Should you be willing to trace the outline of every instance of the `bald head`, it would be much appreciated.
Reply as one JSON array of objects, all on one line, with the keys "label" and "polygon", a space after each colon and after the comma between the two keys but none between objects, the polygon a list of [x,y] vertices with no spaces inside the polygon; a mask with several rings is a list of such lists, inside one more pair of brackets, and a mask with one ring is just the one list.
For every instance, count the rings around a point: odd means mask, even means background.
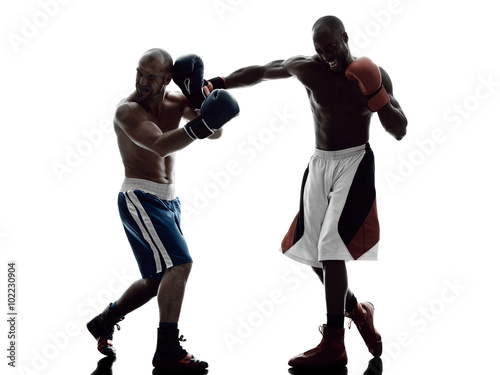
[{"label": "bald head", "polygon": [[164,73],[171,73],[173,65],[173,61],[171,55],[163,49],[159,48],[154,48],[145,52],[143,56],[142,56],[140,60],[150,64],[155,62],[159,62],[161,64],[161,68]]},{"label": "bald head", "polygon": [[171,57],[165,50],[158,48],[154,48],[145,52],[140,59],[136,71],[136,94],[135,101],[142,102],[153,98],[162,96],[165,88],[170,82],[172,77],[172,72],[173,62]]},{"label": "bald head", "polygon": [[353,59],[348,46],[348,37],[343,24],[340,19],[334,16],[324,16],[317,20],[313,26],[312,31],[313,43],[319,59],[328,65],[329,69],[337,73],[344,72],[347,66],[351,63]]},{"label": "bald head", "polygon": [[325,30],[325,29],[334,32],[337,36],[341,37],[345,33],[345,29],[343,24],[341,20],[334,16],[325,16],[318,19],[313,26],[312,31],[314,33]]}]

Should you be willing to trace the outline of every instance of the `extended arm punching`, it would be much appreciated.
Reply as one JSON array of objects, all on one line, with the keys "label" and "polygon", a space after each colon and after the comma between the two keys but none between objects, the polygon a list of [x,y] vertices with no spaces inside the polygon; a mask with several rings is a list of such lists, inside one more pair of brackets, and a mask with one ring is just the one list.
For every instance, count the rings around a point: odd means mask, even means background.
[{"label": "extended arm punching", "polygon": [[265,80],[287,78],[293,75],[286,69],[284,60],[277,60],[268,64],[260,66],[256,65],[243,68],[237,70],[225,77],[226,87],[228,89],[254,85]]}]

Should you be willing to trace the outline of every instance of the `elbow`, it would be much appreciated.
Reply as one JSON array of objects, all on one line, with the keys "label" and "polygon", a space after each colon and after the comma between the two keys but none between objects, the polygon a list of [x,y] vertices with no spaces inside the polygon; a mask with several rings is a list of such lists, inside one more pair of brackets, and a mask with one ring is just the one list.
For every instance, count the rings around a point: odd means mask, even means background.
[{"label": "elbow", "polygon": [[212,140],[219,139],[222,135],[222,133],[223,129],[221,128],[217,130],[210,136],[207,138]]},{"label": "elbow", "polygon": [[172,152],[165,150],[157,150],[152,152],[156,153],[155,154],[161,158],[165,158],[171,155],[172,153]]},{"label": "elbow", "polygon": [[396,139],[396,140],[400,141],[401,140],[405,137],[407,131],[406,130],[406,126],[404,127],[399,131],[395,134],[394,135]]},{"label": "elbow", "polygon": [[155,142],[153,142],[148,148],[148,150],[156,155],[161,158],[164,158],[168,156],[169,154],[168,150],[164,150],[166,149],[163,147],[162,148],[161,142],[157,141]]},{"label": "elbow", "polygon": [[407,132],[407,128],[408,122],[405,116],[404,119],[404,120],[402,125],[400,129],[400,131],[396,138],[398,141],[403,139],[405,136]]},{"label": "elbow", "polygon": [[407,132],[407,125],[406,118],[404,122],[404,123],[398,125],[390,128],[386,128],[386,131],[391,135],[398,141],[402,140],[405,136]]},{"label": "elbow", "polygon": [[407,132],[407,128],[408,122],[405,116],[403,115],[397,126],[392,129],[392,133],[396,140],[400,141],[404,138]]},{"label": "elbow", "polygon": [[392,111],[390,106],[385,106],[383,111],[379,111],[379,117],[383,126],[387,132],[397,140],[402,140],[405,136],[407,132],[407,128],[408,122],[406,116],[400,110]]}]

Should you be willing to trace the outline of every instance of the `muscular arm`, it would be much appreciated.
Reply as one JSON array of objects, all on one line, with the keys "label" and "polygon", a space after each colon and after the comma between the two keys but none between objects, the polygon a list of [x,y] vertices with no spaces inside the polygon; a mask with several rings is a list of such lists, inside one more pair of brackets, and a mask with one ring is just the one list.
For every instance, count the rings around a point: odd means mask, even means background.
[{"label": "muscular arm", "polygon": [[399,104],[393,95],[393,89],[391,80],[387,73],[381,67],[380,69],[382,77],[382,82],[389,96],[390,102],[377,112],[381,122],[386,131],[400,141],[406,134],[407,120]]},{"label": "muscular arm", "polygon": [[153,122],[148,120],[144,111],[140,106],[135,103],[124,103],[119,106],[116,113],[116,121],[118,125],[134,143],[141,147],[154,153],[161,157],[166,157],[184,148],[194,141],[186,134],[184,129],[180,128],[163,133],[159,127]]},{"label": "muscular arm", "polygon": [[226,88],[228,89],[254,85],[265,80],[274,79],[279,79],[291,77],[292,75],[287,68],[285,60],[277,60],[265,65],[259,66],[258,65],[250,66],[236,70],[225,78],[226,82]]}]

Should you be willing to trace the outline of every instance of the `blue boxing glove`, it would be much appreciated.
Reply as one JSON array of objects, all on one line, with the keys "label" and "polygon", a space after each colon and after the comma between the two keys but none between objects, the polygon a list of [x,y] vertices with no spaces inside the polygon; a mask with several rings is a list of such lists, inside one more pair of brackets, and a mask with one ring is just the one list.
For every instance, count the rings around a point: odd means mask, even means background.
[{"label": "blue boxing glove", "polygon": [[237,101],[227,90],[217,89],[210,93],[201,106],[200,115],[185,125],[184,128],[189,137],[190,137],[194,140],[199,139],[203,139],[208,137],[230,120],[239,114],[239,107]]},{"label": "blue boxing glove", "polygon": [[199,109],[206,97],[203,90],[204,81],[203,77],[204,71],[204,65],[202,60],[198,55],[190,54],[179,57],[175,62],[172,70],[173,74],[173,80],[181,90],[188,100],[191,106],[195,109]]}]

